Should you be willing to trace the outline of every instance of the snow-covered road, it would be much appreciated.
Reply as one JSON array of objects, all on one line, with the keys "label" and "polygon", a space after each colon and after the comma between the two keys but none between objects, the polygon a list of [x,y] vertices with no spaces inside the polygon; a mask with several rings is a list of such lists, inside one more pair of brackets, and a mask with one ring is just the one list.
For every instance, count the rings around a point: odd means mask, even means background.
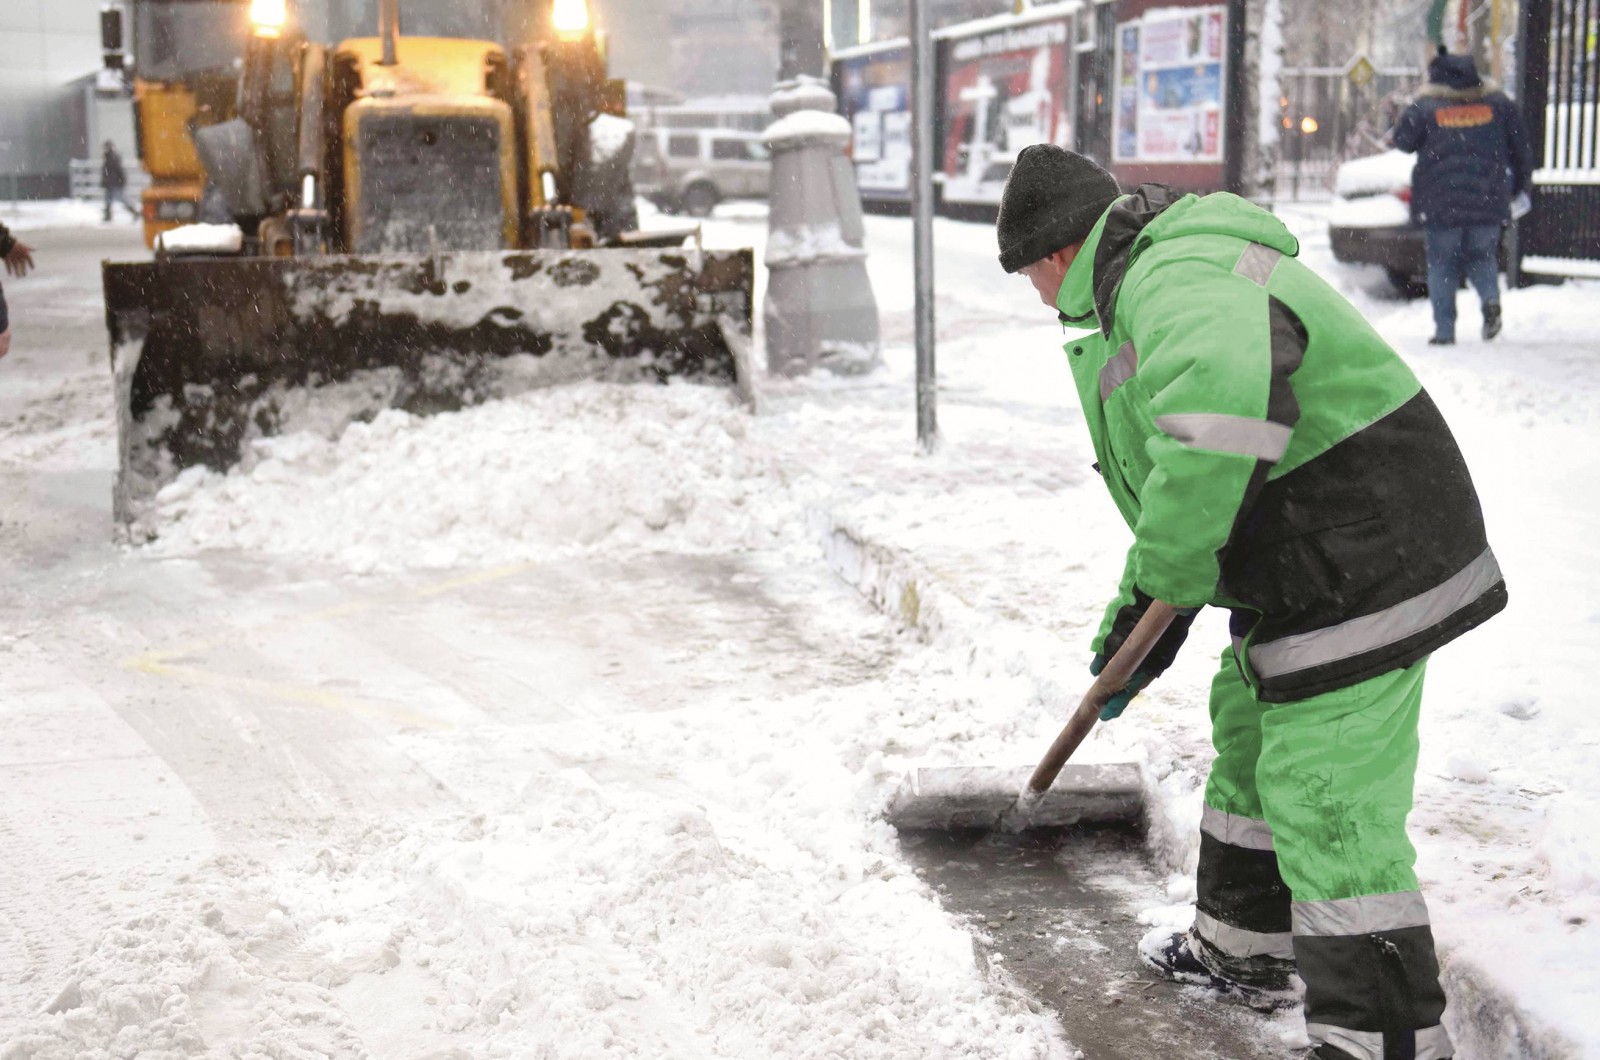
[{"label": "snow-covered road", "polygon": [[772,453],[742,444],[748,418],[723,391],[586,386],[528,395],[460,417],[387,417],[344,438],[342,453],[310,438],[272,450],[245,480],[189,484],[168,496],[169,531],[155,547],[127,551],[111,545],[108,501],[116,449],[98,303],[98,258],[137,252],[124,232],[90,226],[36,232],[41,272],[9,288],[18,336],[0,394],[0,765],[7,793],[0,819],[0,1054],[6,1057],[597,1056],[1040,1055],[1064,1050],[1052,1022],[975,968],[968,935],[932,903],[874,814],[880,715],[924,715],[941,696],[909,641],[822,564]]},{"label": "snow-covered road", "polygon": [[[725,779],[801,751],[792,728],[831,689],[859,696],[885,677],[893,652],[881,620],[817,565],[794,567],[760,555],[666,555],[510,564],[457,576],[361,578],[229,554],[189,560],[115,562],[67,585],[18,623],[4,665],[7,856],[1,879],[7,1014],[66,1009],[39,1041],[39,1056],[67,1056],[119,1040],[149,1056],[246,1045],[270,1055],[425,1055],[429,1042],[481,1041],[504,1055],[532,1055],[538,1041],[569,1039],[571,1055],[641,1055],[672,1042],[652,1016],[628,1034],[597,1014],[616,997],[649,1005],[688,1027],[705,1022],[681,1008],[682,988],[586,919],[623,890],[639,928],[684,916],[724,885],[728,823],[709,824],[707,796],[728,795]],[[735,961],[726,938],[803,911],[811,886],[782,885],[780,871],[761,894],[721,896],[693,961]],[[773,745],[727,746],[727,721],[754,725],[771,712]],[[764,801],[753,794],[732,819],[753,828]],[[546,980],[563,983],[551,1013],[537,996]],[[718,780],[710,793],[697,790],[710,764]],[[600,1047],[613,1032],[629,1044],[620,1051]]]}]

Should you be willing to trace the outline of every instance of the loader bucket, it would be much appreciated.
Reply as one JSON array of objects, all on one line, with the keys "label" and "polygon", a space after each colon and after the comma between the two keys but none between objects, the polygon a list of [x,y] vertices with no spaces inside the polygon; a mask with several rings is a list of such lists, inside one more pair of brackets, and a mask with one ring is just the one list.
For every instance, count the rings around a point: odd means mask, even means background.
[{"label": "loader bucket", "polygon": [[716,251],[620,247],[594,249],[291,258],[184,258],[104,266],[103,275],[118,406],[120,464],[114,500],[117,527],[135,540],[147,535],[138,522],[154,494],[181,470],[198,464],[223,471],[248,458],[253,440],[301,428],[318,392],[348,422],[394,407],[420,414],[452,410],[543,384],[583,379],[663,381],[673,377],[746,387],[754,262],[750,250]]}]

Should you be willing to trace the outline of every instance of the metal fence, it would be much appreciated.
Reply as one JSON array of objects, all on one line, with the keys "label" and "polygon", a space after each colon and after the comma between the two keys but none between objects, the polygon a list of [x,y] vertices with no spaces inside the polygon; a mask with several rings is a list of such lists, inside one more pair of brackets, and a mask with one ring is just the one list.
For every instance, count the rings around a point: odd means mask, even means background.
[{"label": "metal fence", "polygon": [[1275,160],[1271,185],[1271,197],[1277,201],[1300,202],[1321,202],[1331,199],[1334,174],[1339,163],[1330,153],[1321,152],[1310,157],[1295,155],[1288,157],[1280,156]]},{"label": "metal fence", "polygon": [[1517,255],[1520,271],[1542,275],[1600,277],[1600,59],[1597,29],[1600,24],[1600,0],[1549,0],[1543,3],[1523,3],[1518,38],[1525,43],[1518,69],[1519,94],[1539,158],[1532,191],[1533,210],[1519,225]]},{"label": "metal fence", "polygon": [[1278,103],[1280,134],[1271,177],[1272,197],[1284,201],[1321,201],[1332,197],[1334,175],[1342,162],[1385,151],[1387,134],[1423,79],[1420,69],[1401,67],[1378,69],[1358,58],[1342,67],[1290,67],[1280,71]]}]

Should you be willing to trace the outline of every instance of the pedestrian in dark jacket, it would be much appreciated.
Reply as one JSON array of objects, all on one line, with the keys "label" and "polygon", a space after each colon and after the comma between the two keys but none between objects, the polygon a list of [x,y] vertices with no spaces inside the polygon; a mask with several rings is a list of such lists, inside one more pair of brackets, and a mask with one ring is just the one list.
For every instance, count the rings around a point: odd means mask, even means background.
[{"label": "pedestrian in dark jacket", "polygon": [[1406,830],[1418,753],[1418,722],[1428,656],[1505,607],[1506,591],[1464,460],[1435,404],[1406,365],[1347,300],[1297,259],[1298,242],[1275,216],[1232,194],[1182,195],[1150,183],[1122,196],[1112,175],[1082,156],[1045,143],[1022,150],[1003,191],[997,228],[1002,268],[1025,275],[1063,323],[1092,330],[1071,336],[1064,348],[1104,483],[1133,534],[1118,592],[1090,646],[1097,674],[1157,600],[1180,615],[1101,716],[1109,720],[1174,658],[1200,606],[1229,609],[1232,645],[1224,650],[1209,692],[1214,758],[1200,816],[1196,917],[1188,932],[1152,931],[1140,942],[1140,959],[1164,977],[1266,1005],[1284,1003],[1294,970],[1305,983],[1305,1017],[1316,1060],[1445,1060],[1453,1055],[1430,923]]},{"label": "pedestrian in dark jacket", "polygon": [[[0,222],[0,258],[4,259],[6,270],[9,274],[19,277],[25,275],[28,270],[33,267],[32,248],[13,237],[5,225]],[[4,357],[9,350],[10,334],[8,312],[3,290],[0,288],[0,358]]]},{"label": "pedestrian in dark jacket", "polygon": [[1483,315],[1482,336],[1492,340],[1502,328],[1498,281],[1497,251],[1503,226],[1509,221],[1511,200],[1528,192],[1534,160],[1528,132],[1516,104],[1480,77],[1469,55],[1451,55],[1442,47],[1429,68],[1429,83],[1400,118],[1393,132],[1394,147],[1417,155],[1412,184],[1412,219],[1424,228],[1430,297],[1435,326],[1431,344],[1448,345],[1455,342],[1456,294],[1463,273],[1479,294]]},{"label": "pedestrian in dark jacket", "polygon": [[112,142],[108,140],[104,144],[101,174],[104,194],[104,212],[103,219],[108,222],[112,220],[112,211],[113,203],[121,204],[135,220],[139,220],[139,212],[127,202],[124,194],[127,183],[127,175],[120,156]]}]

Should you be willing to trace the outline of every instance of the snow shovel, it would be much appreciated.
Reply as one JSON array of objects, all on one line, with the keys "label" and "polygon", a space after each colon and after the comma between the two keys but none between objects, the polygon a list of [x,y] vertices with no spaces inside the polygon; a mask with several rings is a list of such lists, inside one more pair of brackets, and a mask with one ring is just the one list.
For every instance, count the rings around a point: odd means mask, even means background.
[{"label": "snow shovel", "polygon": [[1077,708],[1031,775],[1023,768],[971,766],[918,767],[909,774],[890,803],[886,815],[891,824],[902,830],[1002,829],[1013,833],[1032,827],[1061,827],[1073,824],[1135,820],[1142,804],[1139,770],[1133,763],[1065,765],[1096,723],[1106,702],[1124,687],[1175,617],[1173,607],[1155,600],[1085,694]]}]

